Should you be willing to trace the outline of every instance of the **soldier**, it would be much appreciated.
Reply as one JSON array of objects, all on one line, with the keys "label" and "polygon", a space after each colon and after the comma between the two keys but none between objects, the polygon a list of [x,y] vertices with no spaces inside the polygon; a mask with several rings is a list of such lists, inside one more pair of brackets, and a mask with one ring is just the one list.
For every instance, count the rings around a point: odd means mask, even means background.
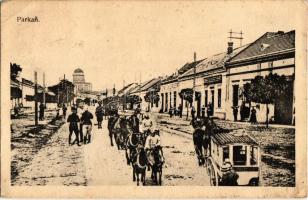
[{"label": "soldier", "polygon": [[92,142],[91,141],[91,137],[92,123],[91,119],[93,119],[93,117],[92,113],[88,111],[88,108],[85,108],[85,110],[82,115],[81,120],[82,125],[83,129],[83,132],[85,129],[85,134],[86,134],[83,139],[84,144]]},{"label": "soldier", "polygon": [[65,104],[63,104],[62,108],[63,116],[64,120],[66,117],[67,108]]},{"label": "soldier", "polygon": [[43,103],[40,103],[39,110],[40,108],[39,113],[39,119],[41,122],[44,118],[44,114],[45,106]]},{"label": "soldier", "polygon": [[102,103],[101,101],[97,103],[99,104],[97,108],[96,107],[96,112],[95,112],[98,124],[98,128],[100,129],[102,128],[103,114],[103,110]]},{"label": "soldier", "polygon": [[[69,140],[69,145],[74,144],[77,140],[77,145],[80,146],[81,146],[79,142],[78,131],[79,133],[78,126],[78,122],[80,122],[79,116],[77,114],[77,110],[76,108],[72,108],[72,114],[69,115],[67,121],[69,124],[70,122],[69,127],[69,137],[68,142]],[[72,144],[71,142],[71,138],[73,131],[75,134],[76,138],[74,142]]]},{"label": "soldier", "polygon": [[202,110],[201,112],[202,114],[201,115],[203,119],[205,116],[205,105],[202,106]]}]

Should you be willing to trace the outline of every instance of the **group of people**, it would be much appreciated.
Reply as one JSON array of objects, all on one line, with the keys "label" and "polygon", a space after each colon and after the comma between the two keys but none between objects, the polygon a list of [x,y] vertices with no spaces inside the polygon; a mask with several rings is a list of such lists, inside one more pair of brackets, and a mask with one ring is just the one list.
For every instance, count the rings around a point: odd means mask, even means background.
[{"label": "group of people", "polygon": [[252,108],[251,109],[244,104],[246,103],[243,103],[240,107],[238,106],[234,106],[232,107],[233,111],[234,121],[238,121],[238,117],[239,107],[240,109],[240,121],[244,121],[247,118],[249,118],[249,121],[252,123],[257,123],[257,119],[256,112],[257,114],[256,107],[258,106],[252,106]]},{"label": "group of people", "polygon": [[[77,107],[72,107],[71,109],[72,113],[68,116],[67,121],[69,124],[69,136],[68,141],[70,146],[71,145],[77,143],[78,146],[81,146],[82,141],[85,145],[86,144],[91,142],[91,140],[92,122],[93,116],[91,112],[89,112],[87,106],[84,110],[80,117],[77,113]],[[75,135],[75,140],[71,143],[71,139],[73,132]]]}]

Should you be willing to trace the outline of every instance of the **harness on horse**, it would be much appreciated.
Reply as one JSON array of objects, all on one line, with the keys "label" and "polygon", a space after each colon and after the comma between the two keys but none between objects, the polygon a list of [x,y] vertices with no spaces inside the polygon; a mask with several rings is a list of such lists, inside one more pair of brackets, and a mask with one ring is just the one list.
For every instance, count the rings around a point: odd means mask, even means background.
[{"label": "harness on horse", "polygon": [[139,160],[140,155],[138,153],[137,158],[137,159],[136,163],[139,168],[144,169],[148,166],[147,165],[146,163],[144,166],[141,165],[139,161],[140,159]]}]

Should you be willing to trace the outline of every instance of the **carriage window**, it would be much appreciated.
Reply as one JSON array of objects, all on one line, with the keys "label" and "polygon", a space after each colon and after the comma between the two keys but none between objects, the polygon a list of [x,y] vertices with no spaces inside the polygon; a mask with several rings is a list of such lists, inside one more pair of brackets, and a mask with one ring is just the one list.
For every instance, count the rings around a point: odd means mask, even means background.
[{"label": "carriage window", "polygon": [[245,146],[234,146],[233,149],[233,161],[234,165],[246,165],[247,153],[247,147]]},{"label": "carriage window", "polygon": [[227,147],[223,147],[223,161],[228,158],[229,158],[229,148]]},{"label": "carriage window", "polygon": [[254,146],[252,147],[251,148],[251,157],[250,164],[253,165],[257,165],[258,163],[258,147]]}]

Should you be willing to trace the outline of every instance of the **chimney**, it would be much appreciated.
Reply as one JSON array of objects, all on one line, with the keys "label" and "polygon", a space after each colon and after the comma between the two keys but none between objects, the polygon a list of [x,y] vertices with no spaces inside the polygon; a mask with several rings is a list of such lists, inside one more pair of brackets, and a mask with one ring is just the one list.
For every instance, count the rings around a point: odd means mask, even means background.
[{"label": "chimney", "polygon": [[233,51],[233,42],[228,42],[227,54],[231,54]]},{"label": "chimney", "polygon": [[195,63],[197,58],[196,57],[196,52],[194,52],[194,61]]}]

